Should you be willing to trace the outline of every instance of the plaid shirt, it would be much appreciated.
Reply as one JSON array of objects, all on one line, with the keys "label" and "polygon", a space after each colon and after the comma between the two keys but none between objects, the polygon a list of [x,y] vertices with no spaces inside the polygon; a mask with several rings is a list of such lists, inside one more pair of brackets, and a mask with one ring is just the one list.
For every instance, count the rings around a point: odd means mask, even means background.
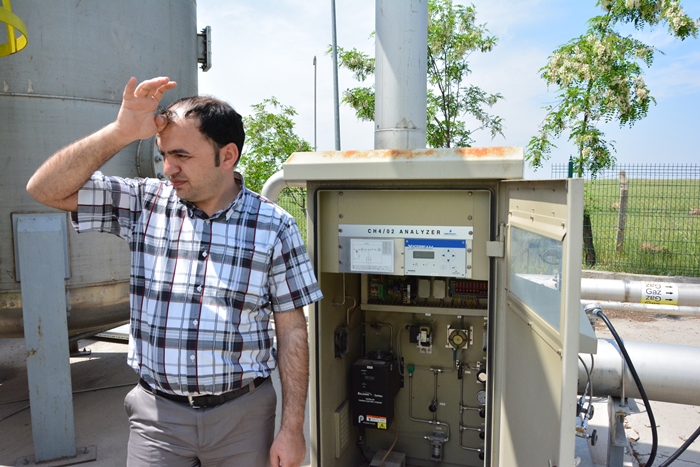
[{"label": "plaid shirt", "polygon": [[79,192],[78,212],[73,214],[73,225],[78,232],[95,231],[112,233],[128,241],[131,252],[129,365],[152,386],[167,392],[184,395],[217,394],[237,389],[255,377],[269,375],[276,365],[270,321],[271,313],[282,313],[301,308],[323,298],[294,218],[278,206],[244,187],[241,179],[241,191],[230,206],[209,217],[193,205],[179,199],[170,183],[154,179],[128,179],[105,176],[97,171]]}]

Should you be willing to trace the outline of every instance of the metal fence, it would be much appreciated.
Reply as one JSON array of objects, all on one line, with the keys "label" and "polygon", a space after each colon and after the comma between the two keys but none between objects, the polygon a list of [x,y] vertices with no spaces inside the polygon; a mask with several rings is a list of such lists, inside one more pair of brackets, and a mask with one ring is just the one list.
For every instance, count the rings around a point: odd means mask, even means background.
[{"label": "metal fence", "polygon": [[307,241],[306,218],[306,208],[305,204],[306,198],[306,191],[299,188],[284,188],[280,194],[277,203],[290,214],[294,217],[304,241],[305,243]]},{"label": "metal fence", "polygon": [[[585,209],[590,218],[591,230],[584,229],[584,243],[591,240],[594,251],[584,251],[584,269],[643,274],[700,277],[700,164],[624,164],[598,172],[595,178],[585,176]],[[565,178],[570,173],[568,164],[552,164],[552,178]]]}]

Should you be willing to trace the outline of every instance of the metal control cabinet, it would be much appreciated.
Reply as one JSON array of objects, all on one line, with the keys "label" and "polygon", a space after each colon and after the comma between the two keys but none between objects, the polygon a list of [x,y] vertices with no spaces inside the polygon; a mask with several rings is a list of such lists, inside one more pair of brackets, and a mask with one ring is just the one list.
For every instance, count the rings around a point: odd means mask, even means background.
[{"label": "metal control cabinet", "polygon": [[405,456],[406,465],[436,466],[527,465],[570,465],[574,459],[582,214],[582,182],[578,180],[523,181],[521,148],[481,148],[470,149],[304,153],[293,154],[284,166],[285,180],[306,183],[308,192],[308,245],[325,298],[310,310],[311,368],[310,422],[313,465],[357,466],[390,449]]}]

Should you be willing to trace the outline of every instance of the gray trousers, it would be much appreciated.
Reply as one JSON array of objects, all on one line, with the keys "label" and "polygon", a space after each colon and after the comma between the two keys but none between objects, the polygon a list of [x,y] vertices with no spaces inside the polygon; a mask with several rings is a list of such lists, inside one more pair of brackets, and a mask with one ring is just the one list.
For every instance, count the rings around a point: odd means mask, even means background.
[{"label": "gray trousers", "polygon": [[269,451],[274,437],[276,396],[273,384],[269,380],[252,392],[215,407],[202,409],[195,409],[186,404],[172,401],[153,395],[138,385],[127,394],[124,404],[130,422],[127,467],[195,467],[242,466],[246,467],[269,466]]}]

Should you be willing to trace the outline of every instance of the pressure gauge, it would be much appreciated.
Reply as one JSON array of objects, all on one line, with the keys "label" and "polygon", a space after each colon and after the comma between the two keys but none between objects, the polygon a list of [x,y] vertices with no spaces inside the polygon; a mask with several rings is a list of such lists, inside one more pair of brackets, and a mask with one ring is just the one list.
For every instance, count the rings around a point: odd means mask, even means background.
[{"label": "pressure gauge", "polygon": [[483,406],[487,405],[486,404],[486,391],[482,390],[478,392],[477,391],[476,398],[477,403]]},{"label": "pressure gauge", "polygon": [[487,375],[486,370],[482,368],[476,373],[477,381],[483,384],[484,383],[486,383],[487,379]]}]

